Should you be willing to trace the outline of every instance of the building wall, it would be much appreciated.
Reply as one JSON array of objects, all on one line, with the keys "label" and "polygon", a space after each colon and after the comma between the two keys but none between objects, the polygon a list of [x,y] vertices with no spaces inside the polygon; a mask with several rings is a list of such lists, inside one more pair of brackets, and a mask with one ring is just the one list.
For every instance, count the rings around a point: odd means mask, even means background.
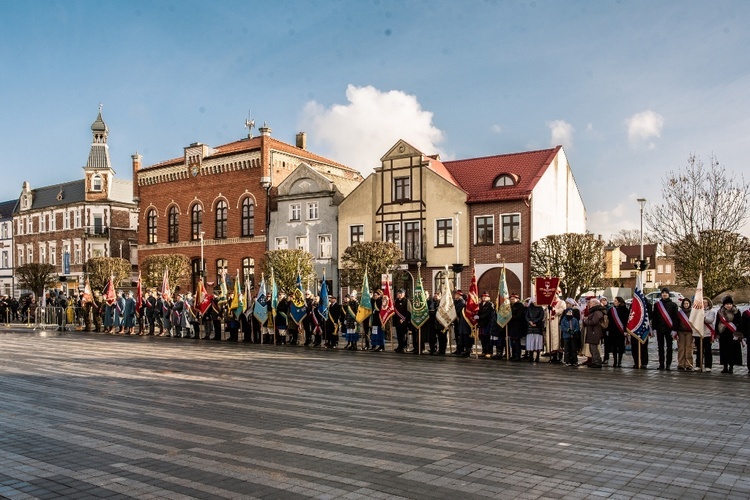
[{"label": "building wall", "polygon": [[15,290],[13,274],[14,266],[13,227],[13,223],[12,216],[0,218],[0,294],[11,296],[15,294]]},{"label": "building wall", "polygon": [[531,238],[533,242],[551,235],[567,233],[586,233],[586,215],[584,205],[563,150],[561,149],[539,180],[532,193],[531,203],[533,220]]}]

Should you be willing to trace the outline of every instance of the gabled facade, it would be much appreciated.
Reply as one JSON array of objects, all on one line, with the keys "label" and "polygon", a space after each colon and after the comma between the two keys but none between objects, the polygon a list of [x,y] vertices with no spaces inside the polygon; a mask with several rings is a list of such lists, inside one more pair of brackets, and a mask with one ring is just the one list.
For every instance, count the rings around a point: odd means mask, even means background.
[{"label": "gabled facade", "polygon": [[15,292],[14,279],[13,254],[13,211],[17,203],[17,199],[0,203],[0,295],[13,296]]},{"label": "gabled facade", "polygon": [[181,254],[190,258],[192,273],[188,282],[179,284],[185,289],[195,290],[203,269],[207,283],[217,283],[223,270],[233,279],[239,271],[241,281],[249,280],[253,288],[260,280],[262,260],[265,250],[274,248],[269,240],[270,203],[280,185],[302,162],[321,172],[336,171],[353,178],[360,176],[355,170],[307,151],[305,133],[297,134],[296,146],[271,138],[271,129],[265,125],[259,129],[261,135],[214,147],[196,142],[184,148],[182,156],[142,168],[140,155],[133,155],[134,196],[140,202],[139,227],[139,261],[154,254]]},{"label": "gabled facade", "polygon": [[[432,293],[446,267],[458,262],[469,264],[469,246],[465,235],[469,220],[466,204],[467,195],[437,157],[428,156],[400,139],[381,159],[381,165],[358,186],[339,206],[339,233],[338,254],[342,254],[348,246],[363,241],[390,241],[398,244],[404,252],[406,272],[411,282],[404,284],[410,294],[420,265],[425,288]],[[349,283],[342,277],[344,285],[359,291],[360,283]],[[458,276],[458,285],[467,280],[464,272],[464,277]]]},{"label": "gabled facade", "polygon": [[569,232],[586,233],[585,208],[565,154],[561,146],[550,149],[444,162],[444,166],[468,194],[466,203],[469,215],[470,263],[476,262],[476,270],[480,292],[488,291],[494,300],[503,263],[506,268],[509,291],[525,297],[530,295],[532,278],[530,266],[530,251],[532,243],[547,236]]},{"label": "gabled facade", "polygon": [[[317,169],[306,163],[301,163],[285,180],[280,183],[272,204],[269,233],[270,237],[269,245],[271,250],[286,249],[303,249],[313,254],[315,271],[319,281],[325,274],[330,294],[339,295],[338,262],[338,223],[339,205],[348,194],[362,182],[362,176],[358,173],[329,166],[322,169]],[[319,290],[319,283],[308,285]]]},{"label": "gabled facade", "polygon": [[137,207],[132,198],[132,182],[115,178],[109,155],[107,140],[109,129],[102,119],[101,110],[91,127],[93,139],[83,178],[75,181],[33,189],[28,182],[24,182],[13,215],[13,239],[15,267],[31,263],[46,263],[54,266],[59,279],[58,288],[65,292],[83,287],[83,265],[89,258],[104,256],[121,257],[136,264],[136,221]]}]

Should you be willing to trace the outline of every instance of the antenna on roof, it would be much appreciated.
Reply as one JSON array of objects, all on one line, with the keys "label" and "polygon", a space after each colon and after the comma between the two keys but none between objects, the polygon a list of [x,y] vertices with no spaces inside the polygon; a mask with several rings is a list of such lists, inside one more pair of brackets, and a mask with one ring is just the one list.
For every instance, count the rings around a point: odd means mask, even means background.
[{"label": "antenna on roof", "polygon": [[249,109],[248,114],[248,119],[246,119],[245,126],[248,130],[248,136],[247,134],[248,139],[253,137],[252,130],[255,126],[255,122],[251,117],[251,112]]}]

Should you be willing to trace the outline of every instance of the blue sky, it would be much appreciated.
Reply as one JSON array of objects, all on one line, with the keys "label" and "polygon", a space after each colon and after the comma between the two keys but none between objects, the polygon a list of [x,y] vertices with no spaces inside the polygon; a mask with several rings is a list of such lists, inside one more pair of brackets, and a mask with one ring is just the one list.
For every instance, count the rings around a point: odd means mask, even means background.
[{"label": "blue sky", "polygon": [[689,153],[697,153],[707,162],[712,153],[731,171],[750,173],[745,156],[750,130],[750,2],[556,1],[240,1],[236,2],[124,1],[0,1],[0,110],[0,141],[2,145],[0,199],[16,199],[25,180],[38,187],[81,178],[91,140],[90,128],[101,102],[110,133],[110,152],[118,177],[130,178],[131,155],[138,151],[147,165],[182,155],[182,148],[197,140],[214,146],[245,137],[244,122],[250,110],[257,124],[267,122],[276,138],[293,143],[295,132],[306,130],[310,149],[368,172],[400,137],[429,153],[440,153],[444,159],[469,158],[564,145],[587,209],[589,231],[605,235],[638,227],[638,197],[658,201],[662,176],[686,164]]}]

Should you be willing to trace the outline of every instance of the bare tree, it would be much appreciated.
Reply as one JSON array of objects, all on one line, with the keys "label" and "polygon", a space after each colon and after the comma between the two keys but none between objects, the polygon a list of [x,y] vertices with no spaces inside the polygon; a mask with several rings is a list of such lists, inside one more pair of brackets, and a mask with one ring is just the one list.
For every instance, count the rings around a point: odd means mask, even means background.
[{"label": "bare tree", "polygon": [[532,276],[542,276],[549,275],[561,278],[560,287],[564,297],[575,297],[591,288],[600,285],[605,267],[603,253],[603,241],[596,238],[591,234],[566,233],[559,235],[552,235],[532,243],[531,252],[531,268]]},{"label": "bare tree", "polygon": [[[640,230],[634,229],[623,229],[612,235],[609,242],[609,246],[626,246],[639,245],[641,241],[641,235]],[[644,232],[643,239],[644,243],[647,244],[656,243],[655,239],[649,234]]]},{"label": "bare tree", "polygon": [[697,237],[702,231],[722,231],[737,232],[748,219],[748,193],[750,193],[750,183],[746,183],[742,175],[737,176],[721,166],[715,156],[710,156],[710,165],[706,167],[698,155],[691,154],[685,167],[676,171],[669,171],[662,182],[662,203],[654,205],[644,214],[647,225],[657,241],[673,246],[689,236]]},{"label": "bare tree", "polygon": [[699,274],[703,272],[703,288],[705,296],[714,297],[723,292],[747,286],[750,281],[750,239],[729,231],[714,230],[712,231],[703,231],[697,236],[689,235],[675,245],[674,257],[678,283],[687,286],[695,286],[698,280]]}]

